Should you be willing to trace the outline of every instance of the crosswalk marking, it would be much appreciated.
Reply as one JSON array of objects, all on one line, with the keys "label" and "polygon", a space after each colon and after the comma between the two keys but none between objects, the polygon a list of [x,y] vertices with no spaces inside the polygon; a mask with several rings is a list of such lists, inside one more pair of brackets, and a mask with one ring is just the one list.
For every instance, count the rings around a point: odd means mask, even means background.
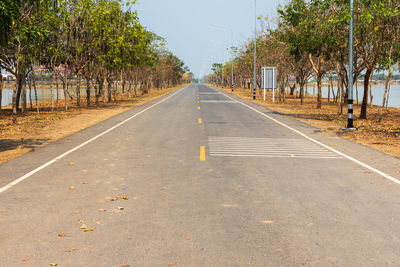
[{"label": "crosswalk marking", "polygon": [[343,158],[334,153],[305,139],[277,138],[257,138],[235,137],[209,137],[208,140],[210,156],[249,157],[270,157],[285,158],[283,157],[292,158],[315,158],[328,159]]}]

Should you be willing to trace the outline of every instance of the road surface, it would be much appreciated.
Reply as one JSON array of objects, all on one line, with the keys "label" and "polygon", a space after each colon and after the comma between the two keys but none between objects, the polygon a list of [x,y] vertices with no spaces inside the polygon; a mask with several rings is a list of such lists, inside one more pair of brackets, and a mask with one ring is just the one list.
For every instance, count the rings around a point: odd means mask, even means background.
[{"label": "road surface", "polygon": [[377,151],[321,132],[317,129],[285,116],[202,85],[191,85],[162,98],[114,117],[0,166],[0,266],[49,266],[53,263],[60,266],[315,266],[400,266],[400,185],[395,182],[399,179],[400,161]]}]

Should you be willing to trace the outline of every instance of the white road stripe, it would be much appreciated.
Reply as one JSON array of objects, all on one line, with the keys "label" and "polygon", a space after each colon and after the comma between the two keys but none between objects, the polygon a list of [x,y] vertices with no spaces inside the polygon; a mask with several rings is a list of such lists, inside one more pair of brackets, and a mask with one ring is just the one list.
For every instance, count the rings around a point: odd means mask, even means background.
[{"label": "white road stripe", "polygon": [[340,159],[343,157],[335,156],[337,157],[331,156],[328,157],[324,156],[306,156],[278,155],[262,155],[242,154],[210,154],[211,156],[230,157],[256,157],[275,158],[294,158],[313,159]]},{"label": "white road stripe", "polygon": [[224,100],[201,100],[200,103],[238,103],[238,101]]},{"label": "white road stripe", "polygon": [[152,105],[130,117],[105,131],[86,141],[66,152],[60,155],[46,163],[26,174],[4,186],[0,188],[0,193],[1,193],[7,190],[17,184],[28,178],[34,174],[47,167],[57,161],[63,158],[73,152],[79,149],[95,140],[109,132],[122,125],[150,109],[160,104],[170,98],[174,96],[186,88],[186,87],[181,89],[167,97]]},{"label": "white road stripe", "polygon": [[204,92],[202,93],[198,93],[201,95],[210,95],[221,94],[223,93],[215,92]]},{"label": "white road stripe", "polygon": [[[326,148],[339,155],[361,166],[374,172],[395,183],[400,185],[400,180],[397,179],[391,176],[386,174],[381,171],[370,166],[356,159],[326,145],[316,140],[297,130],[271,117],[246,104],[240,101],[237,101],[241,104],[261,115],[288,129],[319,145]],[[225,94],[226,93],[221,93],[230,99],[235,100],[235,99]]]}]

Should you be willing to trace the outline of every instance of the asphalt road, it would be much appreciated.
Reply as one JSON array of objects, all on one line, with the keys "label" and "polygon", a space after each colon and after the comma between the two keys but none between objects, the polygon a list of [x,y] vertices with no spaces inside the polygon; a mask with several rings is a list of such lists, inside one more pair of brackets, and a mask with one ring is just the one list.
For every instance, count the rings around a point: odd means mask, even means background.
[{"label": "asphalt road", "polygon": [[[317,129],[254,104],[241,102],[212,88],[192,85],[149,104],[131,110],[0,166],[0,266],[49,266],[52,262],[60,266],[359,266],[400,266],[400,186],[395,179],[399,179],[400,161],[377,151],[321,132]],[[382,171],[386,178],[374,170]]]}]

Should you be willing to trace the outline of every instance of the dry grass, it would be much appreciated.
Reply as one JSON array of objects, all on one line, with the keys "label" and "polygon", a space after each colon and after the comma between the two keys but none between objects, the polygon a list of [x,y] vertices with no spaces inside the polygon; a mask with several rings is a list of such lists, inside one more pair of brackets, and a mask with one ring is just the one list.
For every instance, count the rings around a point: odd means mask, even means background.
[{"label": "dry grass", "polygon": [[[323,99],[322,109],[316,109],[316,97],[309,96],[304,99],[303,105],[300,105],[300,100],[288,95],[284,103],[278,101],[272,103],[272,96],[269,92],[267,95],[267,101],[263,101],[261,93],[258,96],[258,100],[254,100],[255,103],[262,105],[270,109],[286,115],[289,115],[301,121],[309,124],[329,133],[334,133],[344,138],[376,149],[383,152],[394,156],[400,158],[400,108],[388,108],[384,113],[382,121],[379,121],[380,107],[376,106],[372,107],[368,106],[368,120],[363,120],[357,119],[360,112],[361,105],[354,105],[355,119],[355,126],[360,130],[356,131],[343,131],[343,127],[347,125],[347,110],[344,106],[344,114],[338,115],[338,104],[332,102],[328,103],[327,99]],[[244,89],[235,89],[234,95],[247,100],[252,101],[252,90]],[[226,88],[218,88],[230,93],[232,91]]]},{"label": "dry grass", "polygon": [[[70,102],[69,104],[70,108],[66,112],[62,106],[64,102],[60,101],[59,107],[53,112],[51,110],[51,103],[47,102],[41,103],[40,114],[37,114],[35,108],[18,117],[17,123],[12,123],[11,108],[0,110],[0,163],[4,162],[22,155],[30,151],[38,148],[86,128],[97,123],[128,110],[143,104],[180,88],[176,87],[162,90],[150,90],[148,94],[134,98],[125,98],[117,102],[107,103],[103,103],[89,107],[85,106],[79,109],[72,106],[76,103]],[[81,104],[85,105],[85,99],[81,99]]]}]

